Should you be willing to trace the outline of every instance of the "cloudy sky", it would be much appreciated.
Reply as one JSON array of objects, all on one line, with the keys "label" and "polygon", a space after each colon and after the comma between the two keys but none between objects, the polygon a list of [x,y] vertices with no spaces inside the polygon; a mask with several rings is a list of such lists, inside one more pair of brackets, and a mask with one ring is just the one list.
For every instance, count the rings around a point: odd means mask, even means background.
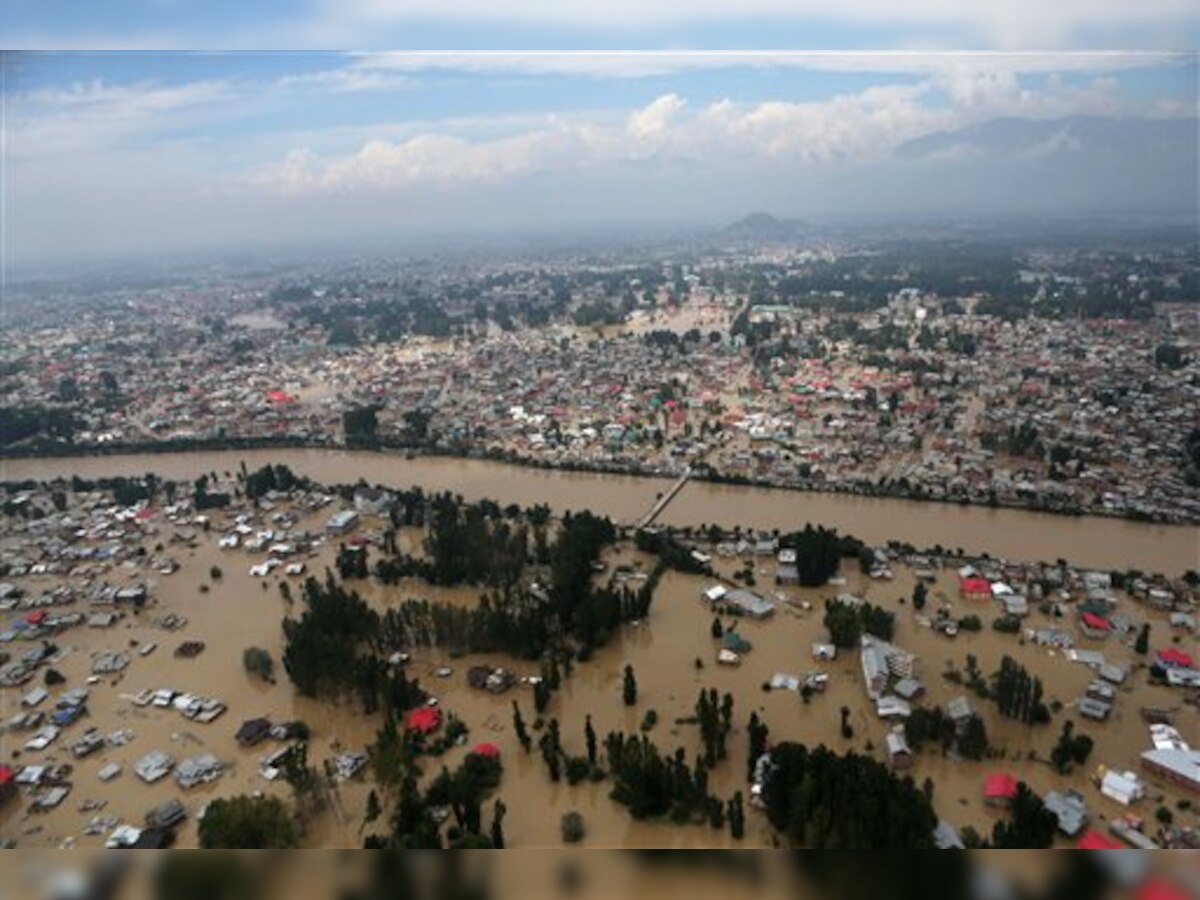
[{"label": "cloudy sky", "polygon": [[[299,17],[268,1],[247,21],[243,3],[130,0],[101,4],[14,0],[0,7],[0,29],[35,52],[6,55],[2,69],[6,249],[9,266],[94,258],[393,237],[401,241],[434,235],[539,232],[588,227],[715,225],[759,208],[782,216],[1139,213],[1195,214],[1197,57],[1176,44],[1197,33],[1194,3],[1143,0],[1136,13],[1108,0],[972,4],[935,0],[900,5],[876,0],[696,0],[650,4],[611,0],[556,4],[470,0],[318,0]],[[358,46],[355,53],[325,51],[328,46]]]}]

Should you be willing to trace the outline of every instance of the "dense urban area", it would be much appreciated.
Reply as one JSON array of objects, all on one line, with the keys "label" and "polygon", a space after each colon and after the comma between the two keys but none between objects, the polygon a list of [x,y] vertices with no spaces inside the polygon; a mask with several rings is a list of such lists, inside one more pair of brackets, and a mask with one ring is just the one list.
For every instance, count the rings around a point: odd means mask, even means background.
[{"label": "dense urban area", "polygon": [[[1120,252],[1098,239],[1017,244],[979,235],[864,239],[798,234],[787,224],[756,214],[710,239],[653,248],[207,268],[187,280],[100,278],[18,283],[2,334],[0,500],[0,841],[15,847],[778,847],[847,848],[1200,847],[1200,672],[1195,641],[1200,575],[1200,377],[1196,246],[1165,232],[1123,237]],[[817,520],[809,503],[816,492],[877,497],[915,509],[1026,517],[1038,551],[1013,555],[945,531],[927,542],[899,515],[886,530]],[[734,492],[768,488],[788,527],[768,523],[762,503],[688,493],[707,481]],[[1131,539],[1080,561],[1069,536],[1103,527],[1126,527]]]},{"label": "dense urban area", "polygon": [[185,285],[170,283],[81,291],[50,282],[28,284],[10,306],[0,364],[4,452],[15,455],[105,451],[157,445],[177,448],[293,444],[396,448],[411,452],[486,457],[545,467],[630,472],[851,493],[1023,507],[1171,522],[1200,522],[1200,458],[1195,241],[1149,242],[1141,252],[1059,242],[1016,250],[981,240],[747,242],[747,235],[773,231],[756,215],[730,230],[725,245],[523,258],[419,260],[409,264],[359,263],[232,275],[216,269]]}]

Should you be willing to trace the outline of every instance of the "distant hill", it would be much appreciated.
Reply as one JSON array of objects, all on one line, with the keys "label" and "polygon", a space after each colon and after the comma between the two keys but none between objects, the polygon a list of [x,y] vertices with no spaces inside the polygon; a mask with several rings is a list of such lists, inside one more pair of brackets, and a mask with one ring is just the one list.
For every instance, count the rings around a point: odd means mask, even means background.
[{"label": "distant hill", "polygon": [[777,241],[794,239],[802,232],[802,223],[794,220],[783,220],[765,212],[754,212],[723,228],[720,235],[725,239],[752,241]]},{"label": "distant hill", "polygon": [[1171,156],[1182,148],[1196,148],[1195,120],[1103,117],[1069,117],[1046,120],[1005,118],[986,121],[958,130],[933,133],[903,143],[895,150],[897,158],[908,160],[966,159],[1005,159],[1064,158],[1081,155],[1119,157],[1144,163],[1148,159]]}]

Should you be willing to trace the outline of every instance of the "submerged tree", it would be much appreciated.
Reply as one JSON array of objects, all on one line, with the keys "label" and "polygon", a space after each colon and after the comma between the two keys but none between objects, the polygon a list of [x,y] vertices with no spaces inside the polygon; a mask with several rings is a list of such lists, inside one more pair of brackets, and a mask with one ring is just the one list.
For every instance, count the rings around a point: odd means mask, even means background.
[{"label": "submerged tree", "polygon": [[634,671],[631,665],[626,665],[624,670],[623,683],[623,701],[626,706],[631,706],[635,705],[637,701],[638,689]]}]

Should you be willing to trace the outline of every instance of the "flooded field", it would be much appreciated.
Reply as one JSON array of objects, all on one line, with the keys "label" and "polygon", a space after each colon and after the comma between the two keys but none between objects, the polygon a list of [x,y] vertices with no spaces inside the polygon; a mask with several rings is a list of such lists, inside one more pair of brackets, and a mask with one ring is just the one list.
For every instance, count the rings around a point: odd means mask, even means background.
[{"label": "flooded field", "polygon": [[[1077,565],[1120,570],[1131,568],[1174,575],[1200,567],[1200,528],[1149,524],[1102,517],[1068,517],[1027,511],[722,485],[690,481],[660,516],[660,523],[677,526],[716,523],[729,526],[790,530],[809,522],[835,527],[874,544],[899,539],[921,547],[942,546],[1026,561],[1065,559]],[[0,461],[0,480],[70,476],[141,475],[149,471],[171,478],[193,478],[206,471],[235,471],[243,460],[252,469],[267,463],[280,463],[325,483],[343,483],[363,478],[369,482],[401,487],[419,484],[427,490],[451,490],[470,500],[486,498],[525,505],[546,502],[557,512],[587,509],[630,523],[650,509],[657,494],[669,488],[670,479],[542,470],[486,461],[445,458],[406,459],[397,455],[357,451],[279,449]]]},{"label": "flooded field", "polygon": [[[168,551],[183,567],[151,585],[156,603],[109,629],[75,628],[56,641],[70,652],[56,667],[67,677],[65,688],[83,685],[95,650],[131,650],[131,663],[124,673],[91,686],[90,715],[42,754],[21,751],[24,735],[3,736],[6,762],[73,761],[73,792],[51,813],[27,814],[24,803],[9,803],[0,814],[0,835],[24,846],[100,846],[104,835],[83,835],[84,826],[97,814],[139,823],[147,809],[173,796],[182,796],[191,816],[180,834],[181,846],[196,844],[196,810],[215,797],[259,790],[287,797],[288,786],[261,778],[257,762],[274,744],[242,750],[232,737],[243,720],[264,715],[277,722],[299,719],[311,725],[310,763],[371,744],[380,718],[363,715],[355,702],[315,702],[296,696],[281,667],[282,619],[293,609],[280,595],[281,574],[262,579],[250,576],[251,554],[217,549],[218,526],[191,548],[172,544]],[[1005,653],[1017,656],[1097,745],[1088,764],[1138,769],[1138,753],[1148,748],[1147,732],[1137,713],[1139,705],[1180,706],[1177,693],[1147,684],[1144,671],[1134,670],[1109,722],[1097,725],[1070,713],[1093,673],[1057,653],[990,630],[949,639],[917,623],[912,607],[899,601],[913,592],[912,574],[898,566],[894,582],[869,581],[854,563],[843,566],[845,587],[769,589],[781,605],[773,619],[737,625],[754,647],[738,668],[716,666],[711,612],[698,598],[711,579],[668,572],[660,583],[648,621],[623,628],[590,662],[578,665],[551,702],[547,715],[559,718],[566,752],[582,753],[584,721],[589,714],[600,737],[612,728],[635,733],[648,709],[659,715],[651,737],[664,750],[683,745],[693,757],[701,748],[697,728],[675,721],[691,715],[699,689],[713,687],[736,698],[729,758],[713,772],[709,783],[722,797],[747,788],[748,745],[745,724],[753,710],[771,727],[770,741],[793,740],[868,753],[882,760],[886,725],[865,693],[857,652],[818,664],[811,658],[810,645],[827,639],[821,616],[824,599],[839,591],[852,590],[897,614],[895,643],[919,655],[918,672],[928,689],[924,704],[944,704],[965,690],[939,677],[948,664],[962,669],[967,654],[976,655],[983,673],[991,673]],[[466,746],[486,740],[499,746],[505,771],[496,794],[508,805],[505,830],[509,847],[560,847],[559,817],[570,809],[584,814],[588,847],[707,847],[734,845],[727,831],[634,820],[608,797],[610,784],[552,784],[538,753],[524,754],[512,730],[511,701],[519,700],[528,723],[535,720],[531,692],[524,686],[498,696],[466,686],[466,669],[483,660],[534,675],[536,665],[500,656],[449,658],[437,652],[414,653],[409,673],[472,729]],[[1122,811],[1087,784],[1085,771],[1059,777],[1044,761],[1058,734],[1062,719],[1037,729],[1000,719],[992,704],[972,698],[1003,758],[977,763],[953,762],[931,747],[918,754],[910,773],[917,783],[932,779],[937,813],[957,825],[989,831],[996,814],[979,800],[982,777],[997,768],[1015,772],[1041,793],[1054,788],[1083,787],[1095,819]],[[369,779],[340,784],[330,809],[310,823],[304,842],[312,846],[361,846]],[[213,784],[183,792],[170,777],[146,786],[131,772],[134,760],[156,748],[179,759],[209,751],[233,767]],[[209,726],[190,722],[171,709],[135,708],[127,698],[141,689],[167,686],[220,698],[230,710]],[[413,579],[391,586],[360,579],[349,582],[380,610],[412,597],[471,605],[479,593],[469,588],[433,588]],[[132,743],[74,762],[66,747],[90,725],[104,733],[127,727],[136,733]],[[763,690],[774,672],[798,675],[818,668],[830,675],[829,689],[805,704],[796,692]],[[957,601],[955,572],[943,569],[930,589],[931,605],[971,606],[988,622],[995,614],[992,604]],[[276,684],[264,684],[244,672],[241,652],[250,645],[266,648],[276,662]],[[772,846],[773,834],[761,813],[750,811],[743,846]],[[653,559],[626,546],[609,551],[605,559],[649,570]],[[622,705],[621,670],[632,664],[640,688],[636,707]],[[1140,810],[1149,816],[1161,796],[1173,807],[1180,794],[1153,781]],[[422,761],[425,778],[461,761],[465,747]],[[1165,617],[1129,605],[1128,612],[1153,621],[1157,646],[1168,638]],[[308,559],[309,571],[319,574],[331,563],[336,548],[329,542]],[[167,611],[188,617],[186,629],[167,633],[152,623]],[[203,640],[207,648],[195,659],[177,659],[171,651],[185,640]],[[1186,740],[1199,741],[1194,710],[1185,706],[1177,724]],[[1135,661],[1133,652],[1113,638],[1102,647],[1110,660]],[[110,784],[100,783],[95,774],[108,761],[122,762],[125,771]],[[0,692],[5,718],[15,711],[22,688]],[[54,586],[50,575],[18,578],[30,592]],[[839,736],[839,710],[848,706],[854,739]],[[417,549],[422,534],[414,528],[400,533],[402,548]],[[756,564],[759,584],[771,583],[770,559]],[[718,560],[719,574],[729,577],[742,561]],[[160,645],[145,658],[135,651],[133,641]],[[297,528],[318,529],[324,515],[302,519]],[[104,801],[102,810],[79,811],[87,800]],[[1035,611],[1028,624],[1046,620]]]}]

